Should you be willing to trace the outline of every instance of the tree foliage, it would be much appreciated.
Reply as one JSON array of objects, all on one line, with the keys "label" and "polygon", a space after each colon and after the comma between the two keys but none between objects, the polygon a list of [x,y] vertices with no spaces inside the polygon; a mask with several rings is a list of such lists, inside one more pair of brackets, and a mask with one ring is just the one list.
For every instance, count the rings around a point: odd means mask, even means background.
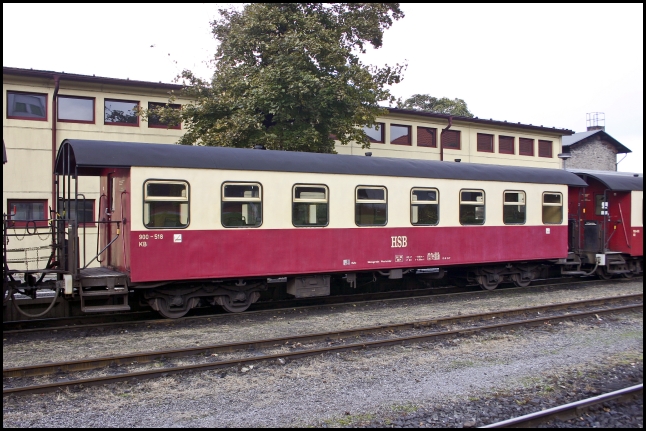
[{"label": "tree foliage", "polygon": [[185,87],[183,96],[192,99],[193,103],[183,106],[181,112],[162,109],[154,113],[169,121],[185,121],[187,131],[180,140],[180,144],[217,146],[250,147],[260,144],[270,149],[334,153],[334,136],[345,145],[353,140],[369,145],[361,126],[373,126],[376,117],[386,111],[377,104],[382,101],[395,101],[385,86],[397,83],[402,79],[403,65],[376,67],[363,64],[358,57],[369,46],[381,48],[384,32],[396,20],[404,16],[397,3],[335,4],[309,3],[255,3],[246,5],[242,10],[228,9],[219,11],[221,18],[211,23],[213,35],[219,43],[215,61],[215,71],[211,81],[203,81],[187,70],[180,75]]},{"label": "tree foliage", "polygon": [[397,108],[418,110],[465,117],[473,118],[474,116],[468,109],[466,102],[462,99],[456,98],[452,100],[446,97],[440,98],[433,97],[427,94],[415,94],[404,101],[398,103]]}]

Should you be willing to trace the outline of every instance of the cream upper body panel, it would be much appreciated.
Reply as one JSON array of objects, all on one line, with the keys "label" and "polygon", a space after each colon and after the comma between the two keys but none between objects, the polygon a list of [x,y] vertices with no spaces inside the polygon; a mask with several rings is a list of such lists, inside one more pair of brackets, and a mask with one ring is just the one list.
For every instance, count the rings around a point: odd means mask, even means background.
[{"label": "cream upper body panel", "polygon": [[643,227],[643,191],[631,191],[631,227]]},{"label": "cream upper body panel", "polygon": [[[411,227],[411,188],[433,188],[439,191],[439,227],[452,227],[461,226],[459,220],[460,190],[483,190],[485,195],[485,226],[503,226],[503,196],[505,191],[523,191],[526,197],[526,220],[524,225],[542,225],[542,201],[544,191],[562,194],[562,203],[567,202],[568,187],[564,185],[442,179],[389,177],[383,176],[286,172],[172,168],[131,167],[132,203],[132,230],[145,230],[142,219],[144,183],[148,180],[176,180],[189,182],[190,221],[186,229],[195,230],[224,229],[221,220],[222,186],[224,182],[247,183],[257,183],[261,185],[262,205],[262,223],[257,229],[309,229],[305,227],[295,228],[292,223],[292,198],[294,185],[326,185],[329,191],[329,222],[326,228],[357,228],[355,221],[355,191],[357,186],[368,186],[385,187],[387,191],[388,222],[385,227]],[[560,224],[567,224],[567,206],[563,204],[563,216]]]}]

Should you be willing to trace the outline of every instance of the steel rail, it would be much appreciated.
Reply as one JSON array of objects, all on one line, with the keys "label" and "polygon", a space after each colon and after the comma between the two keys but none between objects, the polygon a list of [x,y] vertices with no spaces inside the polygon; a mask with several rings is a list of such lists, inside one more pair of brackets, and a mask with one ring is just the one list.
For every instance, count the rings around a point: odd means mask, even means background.
[{"label": "steel rail", "polygon": [[582,400],[544,410],[480,427],[481,428],[499,428],[522,427],[533,427],[536,425],[544,423],[554,418],[565,420],[580,416],[580,413],[590,407],[615,399],[625,399],[634,397],[643,392],[643,383],[641,384]]},{"label": "steel rail", "polygon": [[[474,293],[499,294],[506,294],[511,292],[526,291],[530,294],[532,289],[558,287],[568,283],[572,285],[583,286],[638,281],[643,277],[634,277],[630,279],[595,280],[581,280],[573,281],[569,279],[557,282],[553,279],[538,280],[530,286],[524,287],[514,287],[510,286],[492,291],[484,291],[476,286],[468,286],[464,288],[460,288],[453,286],[397,291],[382,292],[367,294],[356,294],[282,301],[276,303],[264,302],[253,304],[254,310],[233,314],[224,312],[216,314],[211,313],[184,317],[177,319],[171,319],[159,318],[147,321],[146,316],[156,315],[156,312],[148,311],[109,314],[102,316],[81,316],[58,318],[3,322],[3,335],[10,335],[53,330],[80,329],[116,325],[139,324],[170,324],[192,320],[208,318],[224,318],[238,315],[245,316],[273,311],[291,310],[295,308],[300,310],[356,302],[367,303],[422,298],[433,296],[447,296],[466,295]],[[92,320],[99,318],[104,318],[111,321],[100,323],[83,323],[83,320]],[[34,327],[23,329],[10,329],[21,325]],[[309,302],[315,302],[315,305],[302,305]],[[127,319],[132,316],[140,319]],[[272,307],[277,304],[280,308]]]},{"label": "steel rail", "polygon": [[283,337],[264,340],[248,341],[160,351],[142,352],[91,359],[85,359],[20,367],[11,367],[3,368],[3,378],[14,377],[28,377],[73,371],[83,371],[110,366],[130,364],[135,361],[140,364],[173,357],[181,357],[217,353],[229,353],[237,350],[265,348],[288,342],[300,343],[363,336],[385,331],[398,331],[428,327],[435,325],[443,325],[461,323],[482,319],[489,319],[545,312],[576,307],[590,307],[625,301],[643,300],[643,294],[634,294],[615,297],[607,297],[512,309],[507,309],[490,312],[461,315],[419,320],[411,322],[372,326],[345,330]]},{"label": "steel rail", "polygon": [[[120,382],[134,379],[151,378],[176,374],[188,371],[203,371],[282,358],[294,359],[329,352],[347,351],[372,347],[380,347],[426,341],[438,338],[456,335],[470,335],[486,331],[544,324],[550,322],[632,310],[643,310],[643,303],[582,312],[569,312],[565,314],[510,322],[409,336],[335,346],[330,346],[323,348],[258,356],[231,360],[149,370],[125,374],[82,379],[32,386],[9,388],[3,388],[3,395],[51,392],[61,388],[79,385],[86,386]],[[226,350],[256,347],[269,347],[289,341],[295,342],[299,340],[304,341],[325,340],[333,337],[342,338],[363,335],[361,331],[371,330],[375,332],[391,329],[391,324],[375,327],[300,336],[256,341],[187,349],[181,351],[151,352],[157,359],[161,356],[166,357],[175,352],[185,357],[187,351],[191,351],[193,355],[214,348],[222,348]],[[20,368],[3,370],[8,375],[21,375]],[[413,328],[421,326],[419,322],[394,325],[396,326]],[[470,316],[457,316],[449,319],[457,321]],[[431,324],[440,322],[440,318],[427,321]],[[115,356],[96,360],[116,360]],[[481,319],[482,315],[470,315],[472,319],[476,316]],[[516,314],[519,310],[507,310]],[[535,310],[541,307],[529,307]],[[46,367],[55,364],[43,364]],[[137,357],[135,353],[132,357]]]}]

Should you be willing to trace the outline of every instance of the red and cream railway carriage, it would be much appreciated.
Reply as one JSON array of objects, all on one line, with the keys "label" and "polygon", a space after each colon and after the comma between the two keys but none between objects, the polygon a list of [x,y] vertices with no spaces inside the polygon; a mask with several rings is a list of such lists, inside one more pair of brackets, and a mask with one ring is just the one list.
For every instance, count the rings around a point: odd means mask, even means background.
[{"label": "red and cream railway carriage", "polygon": [[596,265],[596,274],[605,279],[615,274],[627,276],[643,271],[643,175],[631,173],[587,170],[570,170],[582,178],[587,183],[587,187],[571,190],[569,198],[570,249],[576,262]]},{"label": "red and cream railway carriage", "polygon": [[358,274],[367,272],[398,279],[406,273],[440,277],[448,268],[491,290],[503,280],[526,286],[535,276],[538,264],[568,260],[568,188],[587,185],[581,178],[563,170],[259,150],[97,141],[65,140],[57,157],[58,190],[64,205],[75,206],[77,177],[89,175],[101,177],[101,197],[98,201],[100,268],[85,263],[81,269],[74,253],[81,236],[71,222],[65,249],[72,258],[59,260],[74,275],[66,284],[67,294],[79,292],[85,312],[119,308],[89,305],[92,299],[123,296],[122,308],[127,308],[127,290],[140,290],[150,305],[164,316],[179,317],[201,302],[222,305],[227,311],[242,311],[258,299],[269,277],[287,277],[287,292],[297,297],[329,295],[331,275],[342,275],[352,286]]}]

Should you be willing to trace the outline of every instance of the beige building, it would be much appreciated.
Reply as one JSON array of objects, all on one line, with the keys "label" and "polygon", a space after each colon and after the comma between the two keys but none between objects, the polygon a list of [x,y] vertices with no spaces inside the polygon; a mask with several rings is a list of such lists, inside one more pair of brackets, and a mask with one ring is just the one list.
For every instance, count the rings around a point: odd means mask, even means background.
[{"label": "beige building", "polygon": [[[46,261],[48,256],[47,219],[51,218],[50,209],[55,207],[52,168],[58,148],[64,139],[161,143],[174,144],[183,133],[181,126],[170,129],[154,118],[146,122],[134,113],[136,107],[147,108],[167,102],[171,92],[180,92],[180,85],[127,80],[65,73],[3,67],[3,135],[8,161],[3,167],[3,211],[11,221],[14,229],[25,229],[27,220],[39,219],[36,225],[41,237],[12,237],[9,247],[12,264],[36,265],[36,261]],[[401,109],[390,109],[388,115],[379,119],[379,128],[365,129],[371,140],[371,149],[362,149],[360,145],[336,146],[337,153],[363,155],[368,152],[377,157],[423,158],[456,162],[516,165],[551,168],[562,168],[561,160],[557,156],[561,151],[562,137],[574,133],[569,130],[472,118],[459,117]],[[78,189],[86,198],[75,217],[84,231],[87,262],[97,254],[97,228],[93,221],[100,220],[106,206],[100,193],[98,179],[81,177]],[[176,108],[188,101],[178,98]]]}]

